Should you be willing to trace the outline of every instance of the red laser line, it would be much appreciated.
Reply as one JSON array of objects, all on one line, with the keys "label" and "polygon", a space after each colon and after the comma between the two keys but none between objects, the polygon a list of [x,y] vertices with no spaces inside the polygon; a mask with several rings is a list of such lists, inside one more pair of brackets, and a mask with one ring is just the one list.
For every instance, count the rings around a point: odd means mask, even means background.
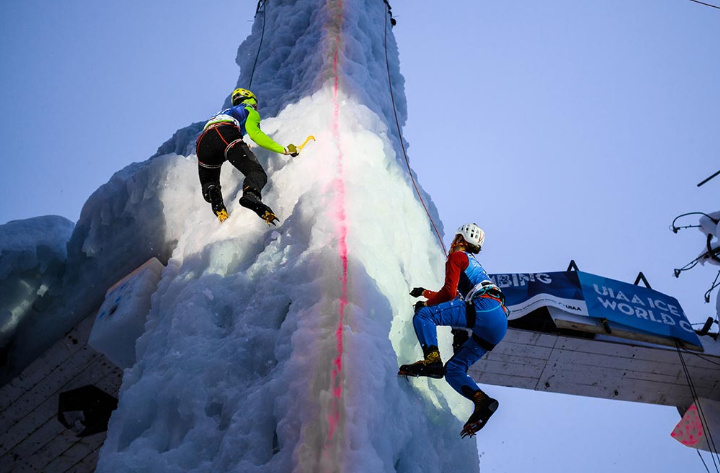
[{"label": "red laser line", "polygon": [[[339,34],[335,41],[335,46],[333,62],[333,117],[332,132],[336,146],[338,163],[338,174],[334,184],[336,194],[338,231],[338,250],[342,265],[342,273],[341,280],[342,286],[339,304],[339,313],[338,324],[335,331],[337,355],[333,363],[333,369],[331,374],[332,402],[328,419],[329,429],[327,441],[330,442],[337,428],[340,418],[340,400],[342,395],[343,345],[344,320],[345,310],[348,303],[348,256],[347,235],[348,231],[346,218],[345,203],[346,189],[344,179],[343,165],[344,157],[340,142],[341,138],[339,126],[340,115],[339,92],[339,74],[338,69],[340,41]],[[338,25],[341,21],[341,15],[338,13]],[[341,0],[337,5],[342,8]]]}]

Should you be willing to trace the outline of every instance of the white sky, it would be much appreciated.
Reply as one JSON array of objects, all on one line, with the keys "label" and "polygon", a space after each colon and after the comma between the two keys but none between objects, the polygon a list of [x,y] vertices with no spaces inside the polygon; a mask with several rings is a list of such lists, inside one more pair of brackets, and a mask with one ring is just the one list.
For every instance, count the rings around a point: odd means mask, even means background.
[{"label": "white sky", "polygon": [[[718,170],[720,81],[720,11],[684,0],[503,2],[398,0],[392,2],[410,117],[404,132],[414,170],[435,202],[448,233],[467,220],[477,221],[488,233],[482,260],[489,272],[562,271],[573,258],[583,271],[631,282],[642,270],[654,289],[677,297],[693,323],[714,315],[715,305],[702,302],[718,267],[699,267],[675,280],[671,272],[700,254],[705,240],[696,229],[675,235],[667,229],[675,216],[688,211],[718,211],[720,177],[697,189],[696,184]],[[216,111],[237,80],[236,48],[249,33],[256,2],[221,0],[200,4],[186,0],[130,1],[120,8],[86,0],[69,0],[59,3],[28,0],[5,5],[0,21],[0,84],[2,160],[0,222],[53,213],[76,221],[86,198],[115,172],[131,162],[144,160],[178,129]],[[704,471],[694,451],[677,446],[668,436],[678,416],[668,408],[497,389],[504,406],[494,421],[499,426],[481,440],[481,471],[569,471],[572,465],[587,471]]]}]

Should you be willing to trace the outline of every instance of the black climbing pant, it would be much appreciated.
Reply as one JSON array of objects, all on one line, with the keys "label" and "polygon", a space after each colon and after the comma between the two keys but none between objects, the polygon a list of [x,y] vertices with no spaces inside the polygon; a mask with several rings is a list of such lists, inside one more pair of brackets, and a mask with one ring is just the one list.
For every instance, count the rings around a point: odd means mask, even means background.
[{"label": "black climbing pant", "polygon": [[233,123],[223,123],[208,127],[196,141],[196,151],[198,158],[198,169],[200,182],[203,190],[210,184],[215,183],[219,186],[221,166],[227,160],[245,176],[243,189],[253,189],[259,196],[267,181],[267,175],[254,154],[243,141],[239,129]]}]

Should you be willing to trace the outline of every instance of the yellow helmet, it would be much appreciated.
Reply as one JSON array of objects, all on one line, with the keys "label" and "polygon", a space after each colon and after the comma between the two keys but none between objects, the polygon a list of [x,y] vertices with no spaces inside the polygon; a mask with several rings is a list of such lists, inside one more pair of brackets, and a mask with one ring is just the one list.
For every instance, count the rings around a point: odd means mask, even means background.
[{"label": "yellow helmet", "polygon": [[232,105],[235,106],[239,104],[248,99],[252,99],[257,102],[256,96],[250,91],[246,89],[242,88],[236,88],[232,93]]}]

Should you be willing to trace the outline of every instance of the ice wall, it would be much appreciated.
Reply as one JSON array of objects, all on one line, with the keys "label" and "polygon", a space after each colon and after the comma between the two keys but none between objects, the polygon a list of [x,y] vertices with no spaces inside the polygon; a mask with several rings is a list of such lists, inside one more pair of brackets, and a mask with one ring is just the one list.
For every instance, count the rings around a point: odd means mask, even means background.
[{"label": "ice wall", "polygon": [[72,222],[60,216],[46,216],[17,221],[12,221],[0,226],[0,315],[0,366],[4,369],[11,364],[11,354],[18,348],[18,335],[33,331],[37,335],[39,316],[51,299],[46,296],[49,289],[57,285],[61,280],[64,272],[67,255],[66,246],[74,226]]},{"label": "ice wall", "polygon": [[178,199],[176,192],[194,196],[197,190],[196,162],[186,157],[172,154],[155,157],[143,163],[134,163],[114,174],[109,182],[97,189],[85,204],[76,225],[59,217],[43,217],[0,225],[0,234],[13,235],[27,247],[33,247],[37,232],[45,233],[55,241],[49,254],[47,244],[39,244],[32,258],[40,257],[49,270],[42,269],[37,261],[32,278],[45,280],[41,295],[34,289],[24,296],[6,288],[13,287],[16,277],[28,282],[27,264],[34,260],[18,259],[19,253],[6,245],[10,240],[0,237],[1,265],[5,274],[12,268],[11,277],[4,276],[2,302],[6,309],[14,313],[14,328],[3,341],[3,362],[0,366],[0,384],[6,383],[64,334],[99,308],[109,287],[150,258],[155,257],[166,263],[178,240],[187,212],[201,204],[194,199]]},{"label": "ice wall", "polygon": [[[118,221],[117,213],[128,212],[131,221],[162,221],[162,244],[174,246],[152,302],[145,333],[137,342],[137,363],[125,373],[118,410],[114,413],[98,467],[98,472],[197,472],[478,471],[476,442],[459,439],[459,432],[471,406],[443,382],[397,378],[397,365],[421,357],[410,321],[412,313],[409,287],[421,284],[441,284],[444,257],[414,190],[401,150],[388,81],[385,42],[400,122],[405,118],[403,84],[385,1],[355,0],[265,1],[265,11],[257,16],[252,34],[240,47],[237,59],[242,71],[238,85],[249,87],[259,96],[263,130],[280,143],[299,142],[312,133],[317,138],[295,159],[253,148],[271,177],[263,195],[282,221],[274,230],[237,204],[243,177],[226,164],[221,179],[231,218],[220,225],[200,197],[190,139],[194,126],[179,131],[154,157],[134,172],[149,178],[145,194],[134,187],[120,212],[109,199],[107,213]],[[95,224],[107,214],[99,211],[89,223],[82,251],[100,251],[104,246]],[[450,347],[445,331],[442,346]],[[256,67],[254,60],[263,38]]]}]

